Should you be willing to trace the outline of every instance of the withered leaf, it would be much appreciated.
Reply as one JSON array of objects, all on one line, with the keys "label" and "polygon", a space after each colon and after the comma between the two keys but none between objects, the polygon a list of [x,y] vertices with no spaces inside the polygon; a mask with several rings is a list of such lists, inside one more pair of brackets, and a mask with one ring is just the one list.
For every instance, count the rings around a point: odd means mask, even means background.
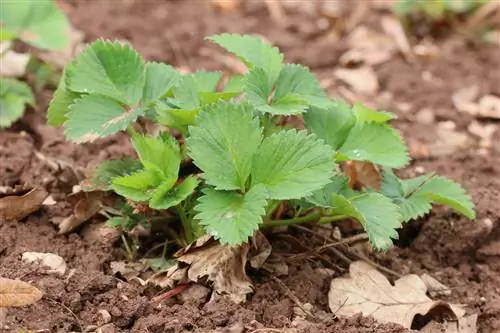
[{"label": "withered leaf", "polygon": [[42,205],[45,199],[48,197],[49,193],[41,188],[33,188],[26,193],[7,196],[0,199],[0,220],[12,220],[16,221],[21,220],[39,209]]},{"label": "withered leaf", "polygon": [[350,179],[349,183],[349,187],[357,189],[361,187],[368,187],[375,190],[380,190],[381,186],[382,180],[379,168],[374,164],[370,162],[358,161],[348,161],[344,167],[344,172]]},{"label": "withered leaf", "polygon": [[59,233],[62,234],[69,232],[80,225],[88,220],[98,212],[100,208],[100,202],[101,194],[98,192],[92,192],[88,193],[80,192],[73,195],[68,198],[70,202],[74,202],[73,213],[62,220],[58,225],[59,229]]},{"label": "withered leaf", "polygon": [[28,283],[18,280],[14,280],[0,277],[0,307],[19,307],[33,304],[42,298],[43,294],[40,290],[33,286]]}]

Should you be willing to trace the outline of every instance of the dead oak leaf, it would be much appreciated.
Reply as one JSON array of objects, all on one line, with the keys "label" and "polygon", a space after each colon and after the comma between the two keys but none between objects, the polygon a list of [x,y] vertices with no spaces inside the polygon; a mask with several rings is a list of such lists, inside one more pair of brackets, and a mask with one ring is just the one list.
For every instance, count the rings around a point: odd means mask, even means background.
[{"label": "dead oak leaf", "polygon": [[19,307],[33,304],[42,298],[43,293],[35,287],[28,283],[18,280],[14,280],[0,277],[0,308],[5,307]]},{"label": "dead oak leaf", "polygon": [[3,197],[0,193],[0,220],[12,220],[16,221],[21,220],[39,209],[49,194],[48,192],[41,188],[32,188],[32,189],[19,192],[14,195],[10,195]]},{"label": "dead oak leaf", "polygon": [[365,316],[372,316],[380,322],[389,322],[399,324],[410,329],[414,318],[418,314],[424,316],[432,313],[433,316],[440,315],[446,315],[455,320],[463,317],[465,311],[457,306],[440,301],[435,301],[426,296],[427,288],[424,282],[418,275],[408,275],[396,280],[393,287],[384,275],[371,265],[363,261],[355,261],[350,266],[350,278],[337,278],[332,281],[328,296],[330,310],[337,315],[350,316],[361,313]]}]

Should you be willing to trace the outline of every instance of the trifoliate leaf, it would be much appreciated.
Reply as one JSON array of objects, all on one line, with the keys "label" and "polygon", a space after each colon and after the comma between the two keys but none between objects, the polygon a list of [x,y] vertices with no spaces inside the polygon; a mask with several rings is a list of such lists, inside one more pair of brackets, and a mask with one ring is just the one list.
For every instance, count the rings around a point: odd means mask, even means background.
[{"label": "trifoliate leaf", "polygon": [[245,76],[241,75],[232,75],[227,82],[224,87],[223,92],[236,92],[240,93],[242,91],[243,83]]},{"label": "trifoliate leaf", "polygon": [[391,239],[398,239],[398,234],[396,229],[401,227],[401,217],[398,206],[392,202],[389,198],[377,193],[365,193],[348,199],[339,194],[333,194],[333,206],[336,214],[356,218],[362,225],[368,234],[371,243],[377,249],[386,250],[393,244]]},{"label": "trifoliate leaf", "polygon": [[254,186],[244,195],[231,191],[217,191],[210,188],[204,189],[204,195],[199,198],[199,203],[195,208],[198,213],[195,218],[199,219],[208,234],[212,235],[223,244],[238,245],[246,242],[262,222],[262,217],[265,213],[266,200],[267,194],[264,186]]},{"label": "trifoliate leaf", "polygon": [[353,112],[355,116],[358,123],[373,122],[382,124],[386,123],[391,120],[396,118],[396,115],[392,113],[383,111],[376,111],[367,107],[358,101],[353,107]]},{"label": "trifoliate leaf", "polygon": [[254,157],[252,167],[252,186],[259,184],[265,185],[271,199],[285,200],[290,199],[297,199],[310,195],[313,191],[318,190],[329,183],[334,170],[333,151],[329,146],[315,136],[304,131],[285,130],[265,138]]},{"label": "trifoliate leaf", "polygon": [[0,15],[0,27],[15,34],[23,41],[39,48],[45,49],[62,50],[66,48],[69,42],[69,37],[70,25],[65,15],[55,4],[53,0],[26,0],[20,1],[9,0],[2,1]]},{"label": "trifoliate leaf", "polygon": [[224,34],[215,35],[208,38],[230,52],[236,55],[251,69],[255,67],[263,69],[269,79],[269,84],[274,83],[278,77],[283,65],[283,56],[276,47],[273,46],[257,37],[245,35],[222,33]]},{"label": "trifoliate leaf", "polygon": [[105,137],[126,129],[129,124],[134,121],[146,111],[142,108],[130,109],[125,109],[121,104],[114,100],[104,96],[95,94],[97,95],[85,95],[78,99],[71,105],[69,113],[67,113],[67,120],[64,124],[64,131],[67,139],[78,143],[89,142],[93,141],[99,138]]},{"label": "trifoliate leaf", "polygon": [[193,75],[188,75],[183,77],[177,85],[173,89],[174,99],[171,103],[175,104],[179,109],[184,109],[189,110],[198,108],[201,104],[199,94],[197,82]]},{"label": "trifoliate leaf", "polygon": [[197,117],[195,125],[189,128],[190,136],[187,140],[189,149],[189,154],[195,164],[204,172],[203,176],[207,184],[214,186],[216,189],[225,190],[244,189],[251,170],[252,159],[261,141],[262,137],[258,119],[254,118],[250,107],[246,104],[239,104],[220,102],[212,106]]},{"label": "trifoliate leaf", "polygon": [[157,137],[137,135],[132,138],[132,143],[144,167],[148,170],[152,170],[166,178],[173,178],[177,179],[181,161],[181,155],[179,145],[175,138],[168,133],[162,133]]},{"label": "trifoliate leaf", "polygon": [[243,78],[243,85],[242,90],[246,95],[251,104],[262,112],[273,112],[273,111],[268,104],[268,98],[272,91],[273,86],[270,82],[267,74],[264,69],[260,68],[254,68]]},{"label": "trifoliate leaf", "polygon": [[198,179],[194,176],[190,175],[180,184],[176,186],[167,192],[160,195],[160,192],[155,191],[152,196],[150,200],[150,207],[154,209],[167,209],[171,207],[179,205],[183,201],[190,195],[194,192],[199,183]]},{"label": "trifoliate leaf", "polygon": [[[158,185],[154,190],[151,195],[150,201],[149,203],[152,208],[159,209],[157,205],[161,199],[165,197],[169,191],[171,191],[174,186],[176,182],[177,178],[176,176],[172,176],[172,177],[164,179],[161,184]],[[166,209],[170,207],[165,208]]]},{"label": "trifoliate leaf", "polygon": [[47,113],[47,120],[48,124],[55,126],[59,126],[63,124],[67,119],[67,114],[69,111],[71,106],[81,95],[81,94],[68,90],[65,83],[66,79],[66,71],[63,71],[59,84],[57,88],[49,105]]},{"label": "trifoliate leaf", "polygon": [[[160,185],[162,178],[155,171],[147,170],[142,170],[129,175],[113,178],[111,187],[116,193],[134,201],[145,201],[150,198],[152,189]],[[175,182],[175,178],[170,180],[173,186]]]},{"label": "trifoliate leaf", "polygon": [[312,106],[304,116],[305,124],[308,129],[329,144],[333,149],[337,150],[343,144],[356,121],[355,117],[347,104],[341,101],[332,101],[332,105],[325,109]]},{"label": "trifoliate leaf", "polygon": [[199,92],[213,92],[216,88],[222,76],[222,72],[218,71],[211,72],[207,72],[203,70],[199,70],[192,74],[188,74],[194,78],[196,85],[196,90]]},{"label": "trifoliate leaf", "polygon": [[86,47],[66,69],[67,80],[66,82],[68,89],[76,92],[85,93],[97,93],[117,100],[130,106],[136,106],[139,102],[143,94],[143,89],[145,81],[144,61],[137,52],[127,45],[122,45],[117,42],[112,42],[99,40]]},{"label": "trifoliate leaf", "polygon": [[25,83],[15,79],[5,78],[0,78],[0,128],[4,128],[9,127],[12,123],[21,118],[24,113],[26,103],[27,104],[34,105],[34,98],[30,87]]},{"label": "trifoliate leaf", "polygon": [[410,161],[407,152],[407,148],[400,135],[393,129],[383,124],[371,123],[364,123],[362,124],[356,124],[350,131],[345,141],[339,149],[340,153],[347,157],[347,159],[362,161],[367,161],[386,166],[395,168],[404,166]]},{"label": "trifoliate leaf", "polygon": [[181,74],[172,67],[162,63],[150,62],[146,64],[145,79],[145,84],[144,86],[142,100],[146,102],[154,101],[158,99],[168,93],[172,87],[176,84],[181,77]]},{"label": "trifoliate leaf", "polygon": [[85,180],[81,186],[84,191],[94,191],[98,190],[103,191],[107,191],[111,189],[112,179],[123,176],[137,172],[142,169],[142,165],[139,161],[130,159],[123,160],[112,160],[106,161],[101,164],[97,167],[93,173],[91,179]]},{"label": "trifoliate leaf", "polygon": [[331,182],[320,189],[315,191],[309,196],[305,198],[309,202],[321,207],[326,208],[332,208],[332,198],[333,194],[338,194],[348,198],[353,196],[357,193],[349,187],[349,178],[343,175],[334,175]]}]

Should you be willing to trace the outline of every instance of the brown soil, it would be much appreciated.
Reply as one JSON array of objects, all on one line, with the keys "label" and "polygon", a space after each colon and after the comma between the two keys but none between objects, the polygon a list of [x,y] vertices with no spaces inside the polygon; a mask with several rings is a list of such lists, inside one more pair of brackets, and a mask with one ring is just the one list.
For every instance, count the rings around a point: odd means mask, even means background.
[{"label": "brown soil", "polygon": [[[64,142],[61,130],[45,125],[45,110],[51,94],[38,95],[38,108],[30,111],[10,129],[0,132],[0,185],[30,184],[44,186],[58,203],[44,208],[20,222],[0,222],[0,276],[30,282],[45,292],[43,299],[30,307],[9,309],[3,321],[0,313],[0,331],[15,332],[22,328],[47,332],[87,332],[101,324],[100,310],[109,311],[115,332],[290,332],[409,332],[396,325],[383,325],[367,317],[337,318],[328,310],[327,294],[331,277],[341,275],[333,270],[335,262],[345,267],[334,255],[324,254],[328,260],[317,259],[295,244],[321,245],[319,240],[292,229],[287,236],[272,236],[272,242],[276,255],[288,258],[289,272],[282,280],[301,302],[314,305],[316,320],[307,321],[296,315],[296,305],[284,290],[264,272],[255,272],[251,275],[257,291],[246,305],[236,305],[220,300],[214,303],[172,304],[153,307],[150,294],[142,287],[122,281],[109,273],[109,262],[118,258],[115,250],[108,245],[89,243],[77,232],[64,236],[58,235],[50,219],[68,214],[69,205],[63,200],[76,182],[75,175],[69,169],[55,170],[36,156],[37,151],[47,157],[65,161],[79,167],[93,165],[111,157],[120,157],[131,153],[126,136],[121,134],[89,145],[76,145]],[[416,174],[417,167],[447,176],[463,184],[472,195],[478,208],[478,222],[472,223],[444,209],[437,208],[426,218],[409,224],[403,231],[399,246],[383,254],[371,254],[374,261],[401,274],[426,272],[451,288],[452,292],[445,300],[466,305],[470,312],[479,314],[478,327],[480,333],[500,332],[500,147],[497,143],[484,155],[474,146],[450,156],[415,160],[403,173]],[[68,1],[65,7],[73,24],[91,40],[99,37],[127,39],[147,58],[189,68],[226,69],[221,53],[202,40],[204,36],[223,31],[262,34],[282,49],[288,60],[305,64],[323,77],[330,75],[346,46],[342,40],[329,39],[317,17],[303,12],[288,15],[291,27],[285,28],[275,25],[264,6],[251,3],[243,12],[222,13],[209,7],[203,1],[85,1]],[[407,139],[430,144],[436,136],[437,124],[423,125],[415,120],[415,113],[425,107],[434,110],[436,121],[451,120],[464,132],[474,117],[456,112],[449,96],[458,88],[474,83],[480,85],[480,96],[489,93],[500,95],[499,59],[500,50],[495,46],[469,44],[455,36],[450,35],[437,43],[442,52],[440,57],[427,60],[419,58],[409,62],[398,56],[375,68],[383,92],[390,92],[394,98],[384,107],[400,115],[396,125]],[[26,251],[51,252],[64,257],[71,273],[63,277],[53,276],[36,267],[21,262],[21,254]],[[411,106],[402,112],[395,106],[407,102]],[[427,81],[421,73],[431,73],[435,80]],[[485,218],[492,222],[493,228],[485,228]],[[493,140],[499,143],[500,133],[498,129]],[[305,254],[294,259],[293,253]]]}]

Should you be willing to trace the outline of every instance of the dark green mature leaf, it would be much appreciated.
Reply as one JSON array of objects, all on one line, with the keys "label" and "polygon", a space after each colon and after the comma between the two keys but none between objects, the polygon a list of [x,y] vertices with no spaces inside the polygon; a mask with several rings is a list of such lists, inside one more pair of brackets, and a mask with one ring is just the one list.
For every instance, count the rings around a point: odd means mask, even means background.
[{"label": "dark green mature leaf", "polygon": [[308,134],[304,131],[286,130],[265,138],[254,157],[252,167],[252,186],[259,184],[265,185],[271,199],[285,200],[290,199],[298,199],[308,195],[329,183],[335,166],[333,159],[333,150],[321,140],[314,135]]},{"label": "dark green mature leaf", "polygon": [[90,179],[84,181],[81,186],[84,191],[97,191],[95,190],[106,191],[111,190],[111,186],[113,179],[119,177],[123,176],[137,172],[142,169],[142,165],[139,161],[130,159],[126,159],[124,160],[112,160],[106,161],[99,165],[95,170],[90,178]]},{"label": "dark green mature leaf", "polygon": [[339,101],[332,101],[332,105],[325,109],[312,106],[304,116],[305,124],[308,129],[331,146],[335,150],[339,149],[345,141],[348,136],[349,132],[356,122],[356,119],[350,108],[345,102]]},{"label": "dark green mature leaf", "polygon": [[34,97],[30,87],[23,82],[9,78],[0,78],[0,128],[9,127],[12,123],[21,118],[24,113],[26,104],[34,106]]},{"label": "dark green mature leaf", "polygon": [[0,22],[1,30],[5,30],[2,34],[10,33],[11,37],[16,36],[25,42],[39,48],[45,49],[62,50],[66,48],[69,43],[70,24],[64,14],[55,4],[53,0],[24,0],[20,1],[8,0],[1,1]]},{"label": "dark green mature leaf", "polygon": [[70,110],[66,115],[68,119],[64,124],[64,131],[67,139],[78,143],[91,142],[99,138],[105,137],[126,129],[129,124],[134,121],[146,111],[142,108],[132,109],[128,110],[116,101],[107,97],[95,94],[97,95],[85,95],[78,99],[71,105]]},{"label": "dark green mature leaf", "polygon": [[171,207],[179,205],[183,201],[190,195],[194,192],[199,183],[198,179],[194,176],[190,175],[180,184],[174,187],[166,193],[155,191],[152,196],[150,200],[150,207],[154,209],[167,209]]},{"label": "dark green mature leaf", "polygon": [[132,143],[145,169],[153,171],[161,176],[165,179],[177,179],[181,161],[181,155],[179,145],[175,138],[168,133],[165,132],[156,137],[137,135],[132,138]]},{"label": "dark green mature leaf", "polygon": [[356,118],[358,123],[363,123],[367,122],[370,123],[370,122],[382,124],[386,123],[391,120],[396,118],[396,115],[392,113],[383,111],[376,111],[365,106],[362,103],[358,102],[353,105],[353,112]]},{"label": "dark green mature leaf", "polygon": [[332,200],[333,194],[341,195],[347,198],[354,196],[357,193],[349,187],[349,178],[344,175],[337,174],[332,177],[332,181],[326,185],[322,188],[313,192],[312,195],[305,198],[308,202],[315,204],[317,206],[325,208],[332,208]]},{"label": "dark green mature leaf", "polygon": [[130,106],[136,106],[142,98],[145,79],[145,66],[144,61],[137,52],[127,45],[123,45],[117,42],[111,42],[102,40],[98,40],[85,48],[66,69],[66,82],[68,89],[75,92],[86,93],[97,93],[114,99]]},{"label": "dark green mature leaf", "polygon": [[189,149],[189,154],[195,164],[204,172],[203,176],[207,184],[214,186],[216,189],[225,190],[245,189],[246,184],[251,168],[252,159],[262,139],[261,131],[258,119],[254,117],[250,108],[247,104],[240,104],[221,102],[213,105],[198,116],[195,125],[189,128],[190,136],[187,140]]},{"label": "dark green mature leaf", "polygon": [[199,219],[208,234],[212,235],[223,244],[236,245],[246,242],[262,222],[262,217],[265,213],[267,193],[263,186],[254,186],[247,193],[243,195],[233,191],[217,191],[210,188],[205,188],[203,196],[199,198],[199,203],[195,208],[198,212],[195,218]]},{"label": "dark green mature leaf", "polygon": [[385,250],[389,248],[393,244],[391,239],[398,239],[398,234],[396,229],[401,227],[401,217],[398,206],[388,198],[378,193],[367,193],[355,196],[348,199],[339,194],[333,194],[333,206],[336,214],[355,218],[361,223],[368,234],[371,243],[376,249]]},{"label": "dark green mature leaf", "polygon": [[168,93],[181,77],[181,74],[172,67],[166,64],[153,62],[148,62],[150,63],[146,63],[145,78],[145,82],[142,99],[145,102],[151,102],[156,100]]},{"label": "dark green mature leaf", "polygon": [[350,131],[346,139],[339,150],[341,154],[351,160],[367,161],[390,167],[402,167],[408,164],[409,160],[406,146],[400,135],[393,129],[383,124],[371,123],[361,123],[354,126]]},{"label": "dark green mature leaf", "polygon": [[283,66],[283,55],[279,52],[278,48],[274,47],[268,43],[257,37],[245,35],[222,33],[224,34],[215,35],[208,38],[230,52],[235,54],[251,69],[256,67],[264,70],[269,80],[269,84],[275,82],[278,77]]}]

